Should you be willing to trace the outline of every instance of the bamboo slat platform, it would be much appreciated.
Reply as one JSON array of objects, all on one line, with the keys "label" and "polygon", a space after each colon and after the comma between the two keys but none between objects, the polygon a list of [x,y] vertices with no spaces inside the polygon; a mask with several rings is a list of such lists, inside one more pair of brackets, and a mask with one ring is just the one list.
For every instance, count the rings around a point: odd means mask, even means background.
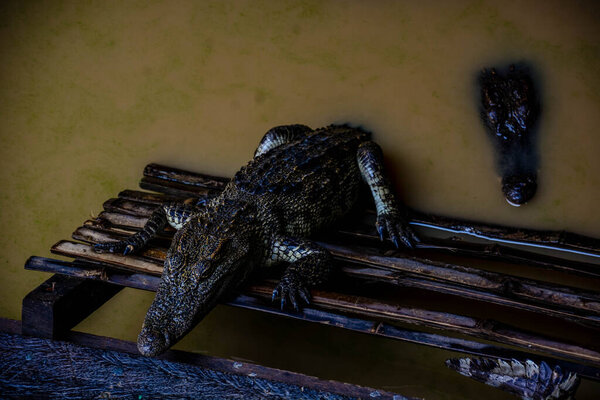
[{"label": "bamboo slat platform", "polygon": [[[279,310],[269,299],[278,276],[259,276],[225,303],[232,305],[318,323],[325,323],[352,330],[475,355],[506,359],[517,358],[550,361],[589,379],[600,380],[600,240],[565,232],[549,232],[511,228],[461,221],[414,212],[413,222],[423,241],[415,252],[400,251],[379,240],[374,228],[374,214],[368,210],[356,214],[335,228],[317,237],[318,242],[333,254],[337,269],[331,283],[312,292],[313,304],[299,313]],[[156,290],[164,259],[173,231],[168,229],[140,254],[125,256],[92,252],[92,243],[121,239],[140,229],[154,208],[160,203],[192,197],[201,201],[218,194],[228,180],[152,164],[146,167],[140,186],[158,193],[126,190],[104,203],[104,210],[96,219],[85,221],[73,234],[73,240],[63,240],[51,247],[54,253],[73,258],[71,262],[34,257],[27,261],[25,268],[71,276],[79,282],[92,282],[100,287],[130,287],[148,290]],[[58,328],[47,328],[43,333],[32,315],[43,290],[39,290],[24,300],[23,329],[39,336],[52,337]],[[489,268],[494,263],[509,263],[542,276],[548,275],[553,278],[545,281]],[[100,295],[88,295],[90,304],[100,303],[113,292],[100,291]],[[60,301],[53,299],[45,304],[48,310],[61,309]],[[79,317],[65,323],[56,325],[68,330]]]}]

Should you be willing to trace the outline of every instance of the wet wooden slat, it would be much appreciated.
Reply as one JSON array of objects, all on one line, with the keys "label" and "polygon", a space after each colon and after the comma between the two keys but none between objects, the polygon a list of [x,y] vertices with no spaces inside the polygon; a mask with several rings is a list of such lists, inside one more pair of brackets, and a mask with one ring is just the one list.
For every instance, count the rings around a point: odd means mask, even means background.
[{"label": "wet wooden slat", "polygon": [[[489,303],[536,313],[577,323],[592,326],[600,326],[600,319],[598,314],[577,314],[557,308],[554,304],[544,304],[540,305],[524,303],[514,299],[481,290],[476,290],[466,287],[442,282],[423,279],[417,274],[400,274],[396,271],[377,268],[372,268],[361,265],[356,266],[351,264],[346,265],[343,259],[339,262],[341,271],[345,276],[363,280],[384,282],[393,285],[403,287],[411,287],[471,299],[476,301]],[[120,239],[126,236],[119,234],[115,234],[109,231],[91,227],[80,227],[73,234],[74,239],[90,243],[108,242]],[[152,259],[161,264],[164,260],[166,253],[166,247],[160,247],[152,246],[143,250],[140,255]],[[169,245],[164,240],[162,244]],[[551,292],[556,295],[555,291]]]},{"label": "wet wooden slat", "polygon": [[[489,340],[495,340],[501,343],[525,347],[531,350],[543,351],[554,356],[600,363],[600,353],[581,347],[544,338],[530,334],[522,333],[515,329],[504,328],[504,333],[500,335],[496,332],[497,326],[503,326],[497,323],[441,312],[400,307],[398,305],[358,296],[319,291],[313,291],[313,304],[324,309],[381,319],[407,323],[419,326],[448,330],[453,332],[467,334]],[[157,261],[152,262],[137,256],[120,256],[108,253],[94,253],[90,246],[66,241],[62,241],[53,247],[52,251],[57,254],[103,262],[124,269],[156,275],[160,275],[162,268]],[[251,286],[247,293],[261,297],[270,298],[275,284],[269,283]]]},{"label": "wet wooden slat", "polygon": [[381,256],[376,249],[364,247],[349,247],[319,242],[319,244],[329,250],[335,257],[362,265],[370,265],[391,270],[417,274],[433,279],[469,286],[499,294],[509,295],[514,298],[550,304],[556,307],[566,307],[600,314],[600,293],[581,290],[555,284],[551,285],[547,283],[494,272],[485,271],[475,268],[405,257]]},{"label": "wet wooden slat", "polygon": [[152,163],[147,165],[144,170],[143,175],[147,177],[151,177],[163,180],[179,183],[190,186],[213,189],[223,189],[230,180],[229,178],[217,177],[204,174],[192,174],[187,171]]},{"label": "wet wooden slat", "polygon": [[[429,238],[427,243],[421,243],[417,247],[421,249],[487,260],[496,260],[565,273],[599,279],[600,275],[600,265],[596,264],[557,258],[546,254],[536,254],[533,259],[531,253],[512,247],[505,247],[492,243],[471,243],[454,236],[447,239]],[[374,228],[375,220],[374,214],[368,212],[363,215],[358,215],[358,219],[353,218],[353,224],[343,224],[336,233],[341,236],[356,240],[365,240],[372,244],[379,243],[379,238]],[[206,196],[193,192],[185,192],[184,197],[179,196],[159,195],[146,192],[128,190],[119,193],[119,199],[135,201],[158,206],[164,202],[181,200],[185,197],[191,197],[201,200],[206,200]],[[113,198],[109,209],[118,212],[126,212],[127,207],[122,207],[120,202]],[[149,215],[147,210],[138,209],[130,211],[142,215]],[[160,190],[160,185],[153,190]],[[455,246],[460,242],[460,247]],[[162,200],[160,196],[165,196]]]},{"label": "wet wooden slat", "polygon": [[162,265],[144,258],[139,255],[124,256],[110,253],[96,253],[90,245],[64,240],[52,246],[51,251],[53,253],[75,258],[82,258],[93,261],[106,263],[112,266],[136,272],[141,272],[152,275],[159,276],[162,274]]},{"label": "wet wooden slat", "polygon": [[[304,308],[302,314],[279,309],[270,302],[246,295],[240,294],[234,299],[226,301],[225,304],[292,318],[348,329],[359,332],[435,347],[442,349],[486,357],[501,358],[507,360],[514,358],[519,359],[541,359],[532,354],[463,339],[399,328],[380,321],[367,320],[315,309],[308,307]],[[80,260],[69,262],[40,257],[31,257],[25,264],[25,269],[63,274],[89,279],[100,280],[123,286],[131,287],[151,291],[156,291],[160,280],[158,277],[137,273],[132,274],[111,269],[101,265]],[[590,379],[600,380],[600,369],[544,357],[545,361],[551,361]]]},{"label": "wet wooden slat", "polygon": [[[543,282],[451,264],[420,260],[408,257],[383,256],[378,249],[357,246],[349,247],[320,242],[320,245],[330,251],[334,257],[342,261],[416,275],[424,278],[472,288],[478,291],[450,287],[446,285],[428,284],[429,289],[447,293],[451,291],[455,294],[463,293],[467,297],[528,310],[549,315],[561,315],[567,319],[595,324],[600,323],[600,294]],[[128,201],[120,203],[116,200],[110,203],[114,211],[120,210],[120,204],[127,204],[129,213],[149,214],[146,207],[137,207],[135,202]],[[590,315],[576,315],[560,312],[554,308],[576,310]],[[76,238],[93,242],[105,240],[99,237],[87,239],[82,236]],[[535,304],[521,304],[519,300]],[[542,305],[550,308],[539,307],[535,305]],[[423,287],[423,283],[416,286]]]}]

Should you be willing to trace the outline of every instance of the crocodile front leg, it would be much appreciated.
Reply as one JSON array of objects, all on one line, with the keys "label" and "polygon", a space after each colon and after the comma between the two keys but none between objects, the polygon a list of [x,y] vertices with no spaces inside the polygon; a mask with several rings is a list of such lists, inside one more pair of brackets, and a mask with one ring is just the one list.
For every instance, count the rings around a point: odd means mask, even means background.
[{"label": "crocodile front leg", "polygon": [[288,298],[295,310],[299,310],[299,300],[302,299],[306,304],[310,304],[310,293],[308,289],[326,281],[330,273],[332,258],[329,252],[311,241],[286,237],[287,236],[278,235],[273,237],[269,247],[269,253],[267,257],[267,264],[286,262],[290,263],[284,273],[282,278],[273,291],[273,302],[278,296],[281,300],[281,308],[284,308]]},{"label": "crocodile front leg", "polygon": [[385,173],[383,165],[383,157],[381,149],[377,144],[371,141],[367,141],[360,145],[357,152],[357,161],[363,178],[368,185],[374,198],[377,214],[377,219],[376,226],[382,241],[386,232],[397,248],[399,245],[400,240],[406,248],[412,248],[419,240],[410,228],[406,216],[406,211],[402,210],[392,191],[391,185]]},{"label": "crocodile front leg", "polygon": [[145,246],[149,240],[153,238],[156,234],[164,229],[167,223],[176,229],[180,229],[199,209],[189,204],[175,203],[167,203],[158,207],[151,215],[142,230],[124,240],[106,243],[99,243],[94,245],[94,250],[98,252],[102,252],[121,253],[125,255],[137,251]]}]

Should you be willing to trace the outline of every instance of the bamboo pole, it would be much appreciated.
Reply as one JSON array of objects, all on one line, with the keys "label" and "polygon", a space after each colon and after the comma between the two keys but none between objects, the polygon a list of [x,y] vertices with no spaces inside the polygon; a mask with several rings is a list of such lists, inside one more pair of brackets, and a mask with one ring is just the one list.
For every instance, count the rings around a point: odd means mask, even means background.
[{"label": "bamboo pole", "polygon": [[[243,294],[239,294],[234,299],[224,302],[229,305],[268,313],[280,316],[308,321],[351,330],[357,332],[379,336],[483,357],[500,358],[505,360],[516,359],[524,359],[543,360],[538,356],[533,354],[464,339],[404,329],[379,321],[368,320],[334,313],[309,307],[304,308],[301,314],[277,308],[271,302]],[[25,264],[25,269],[69,275],[81,278],[98,280],[124,286],[151,291],[157,291],[160,278],[140,273],[133,273],[121,272],[103,264],[91,263],[84,260],[77,260],[69,262],[40,257],[31,257]],[[580,376],[595,380],[600,380],[600,369],[571,362],[544,357],[545,361],[560,365],[571,371],[577,372]]]},{"label": "bamboo pole", "polygon": [[[367,276],[398,285],[415,287],[432,291],[449,294],[538,313],[577,322],[596,326],[600,324],[600,294],[555,284],[551,284],[504,274],[485,271],[474,268],[407,257],[382,256],[380,251],[374,248],[354,246],[350,247],[319,242],[319,244],[330,251],[334,257],[342,263],[356,266],[360,269],[370,268],[374,271],[365,272],[363,278]],[[111,199],[104,204],[113,212],[125,210],[128,214],[111,220],[120,223],[125,223],[125,217],[137,225],[128,227],[137,228],[144,223],[132,214],[149,215],[152,208],[130,200]],[[93,243],[120,239],[123,237],[112,237],[110,231],[101,232],[102,228],[89,223],[86,229],[80,228],[73,234],[75,239]],[[392,271],[395,275],[386,275],[379,270]],[[355,267],[353,274],[358,277]],[[163,241],[164,247],[169,245]]]},{"label": "bamboo pole", "polygon": [[[442,312],[402,307],[395,304],[355,295],[318,291],[312,291],[313,306],[338,313],[345,313],[377,319],[411,324],[421,327],[441,329],[497,342],[526,348],[531,351],[540,351],[553,356],[594,363],[600,366],[600,353],[583,347],[520,331],[491,320],[484,320]],[[157,259],[159,252],[148,254],[143,253],[137,256],[122,256],[108,253],[95,253],[89,245],[66,241],[62,241],[52,248],[53,252],[61,255],[98,262],[124,270],[158,276],[163,268]],[[275,282],[267,281],[249,287],[245,293],[267,300],[271,295]]]}]

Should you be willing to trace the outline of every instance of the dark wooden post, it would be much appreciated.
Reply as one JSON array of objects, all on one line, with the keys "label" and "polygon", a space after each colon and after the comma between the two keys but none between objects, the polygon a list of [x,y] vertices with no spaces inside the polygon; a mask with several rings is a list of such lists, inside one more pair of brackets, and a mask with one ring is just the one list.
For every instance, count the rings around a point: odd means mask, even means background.
[{"label": "dark wooden post", "polygon": [[32,291],[23,299],[22,310],[22,333],[25,335],[56,339],[68,331],[120,291],[122,287],[103,282],[55,274],[49,279]]}]

